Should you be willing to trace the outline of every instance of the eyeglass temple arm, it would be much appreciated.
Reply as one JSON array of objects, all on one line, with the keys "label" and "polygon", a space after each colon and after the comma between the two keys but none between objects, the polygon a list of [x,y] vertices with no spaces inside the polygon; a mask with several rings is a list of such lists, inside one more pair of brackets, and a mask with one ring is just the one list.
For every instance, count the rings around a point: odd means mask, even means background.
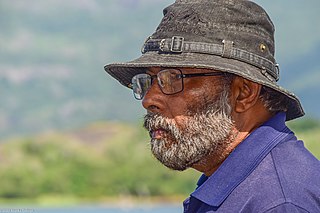
[{"label": "eyeglass temple arm", "polygon": [[223,72],[211,72],[209,73],[196,73],[184,74],[178,75],[182,78],[196,77],[207,76],[214,76],[225,75],[225,73]]}]

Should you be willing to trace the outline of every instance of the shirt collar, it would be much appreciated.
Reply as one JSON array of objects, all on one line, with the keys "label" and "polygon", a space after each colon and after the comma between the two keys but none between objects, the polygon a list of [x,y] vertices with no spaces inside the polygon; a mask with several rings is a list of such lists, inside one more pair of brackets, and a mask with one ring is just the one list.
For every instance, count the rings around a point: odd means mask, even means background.
[{"label": "shirt collar", "polygon": [[190,195],[211,206],[219,207],[222,203],[241,182],[245,180],[271,150],[292,132],[286,127],[285,122],[286,118],[285,113],[280,112],[254,131],[243,141],[235,149],[220,166],[217,171],[207,178],[203,174],[198,183],[198,188]]}]

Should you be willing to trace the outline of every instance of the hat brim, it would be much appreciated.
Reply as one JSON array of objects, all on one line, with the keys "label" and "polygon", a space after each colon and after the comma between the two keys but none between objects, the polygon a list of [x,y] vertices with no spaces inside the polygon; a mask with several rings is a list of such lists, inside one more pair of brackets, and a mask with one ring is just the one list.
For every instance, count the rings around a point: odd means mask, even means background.
[{"label": "hat brim", "polygon": [[273,89],[278,92],[284,95],[288,98],[288,103],[287,120],[291,120],[303,116],[304,112],[299,99],[292,93],[278,85],[270,76],[261,69],[246,63],[236,60],[215,55],[192,53],[168,54],[160,54],[157,52],[147,52],[137,59],[126,63],[117,63],[109,64],[104,67],[107,73],[108,73],[126,87],[130,87],[132,77],[140,73],[144,73],[151,67],[170,67],[181,68],[185,67],[192,68],[197,68],[210,69],[235,74],[242,77]]}]

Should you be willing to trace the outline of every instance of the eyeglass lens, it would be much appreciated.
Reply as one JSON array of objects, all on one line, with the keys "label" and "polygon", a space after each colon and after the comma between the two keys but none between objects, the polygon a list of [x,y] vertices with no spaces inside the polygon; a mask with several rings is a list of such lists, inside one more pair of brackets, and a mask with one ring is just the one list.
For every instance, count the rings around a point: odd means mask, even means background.
[{"label": "eyeglass lens", "polygon": [[142,100],[144,96],[148,90],[151,86],[152,82],[152,79],[150,75],[146,74],[138,74],[132,78],[132,86],[134,97],[139,100]]},{"label": "eyeglass lens", "polygon": [[[168,95],[177,93],[182,91],[183,89],[183,79],[181,76],[182,74],[180,70],[172,69],[167,69],[159,72],[156,77],[161,90],[163,93]],[[133,92],[136,99],[141,100],[152,85],[152,80],[153,76],[151,76],[148,74],[142,73],[144,74],[139,74],[135,76],[132,78]]]},{"label": "eyeglass lens", "polygon": [[159,72],[157,75],[158,83],[163,93],[168,95],[177,93],[183,90],[183,78],[181,78],[182,73],[181,72],[180,70],[172,69],[167,69],[169,70],[164,70]]}]

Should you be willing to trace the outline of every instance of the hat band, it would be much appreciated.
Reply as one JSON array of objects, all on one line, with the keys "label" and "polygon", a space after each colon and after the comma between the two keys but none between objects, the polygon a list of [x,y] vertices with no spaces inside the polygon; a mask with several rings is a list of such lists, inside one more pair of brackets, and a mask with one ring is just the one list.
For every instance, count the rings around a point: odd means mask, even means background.
[{"label": "hat band", "polygon": [[[207,43],[201,42],[195,42],[185,41],[183,37],[177,36],[173,36],[172,38],[166,39],[151,39],[150,36],[144,44],[141,50],[143,54],[150,51],[157,51],[160,53],[171,53],[175,54],[186,53],[199,53],[215,55],[223,57],[238,60],[250,64],[259,68],[262,70],[262,74],[266,75],[270,80],[275,81],[279,81],[279,66],[271,61],[258,55],[249,52],[238,48],[234,48],[232,41],[223,40],[222,45],[218,44]],[[269,74],[272,78],[267,75],[265,74]]]}]

